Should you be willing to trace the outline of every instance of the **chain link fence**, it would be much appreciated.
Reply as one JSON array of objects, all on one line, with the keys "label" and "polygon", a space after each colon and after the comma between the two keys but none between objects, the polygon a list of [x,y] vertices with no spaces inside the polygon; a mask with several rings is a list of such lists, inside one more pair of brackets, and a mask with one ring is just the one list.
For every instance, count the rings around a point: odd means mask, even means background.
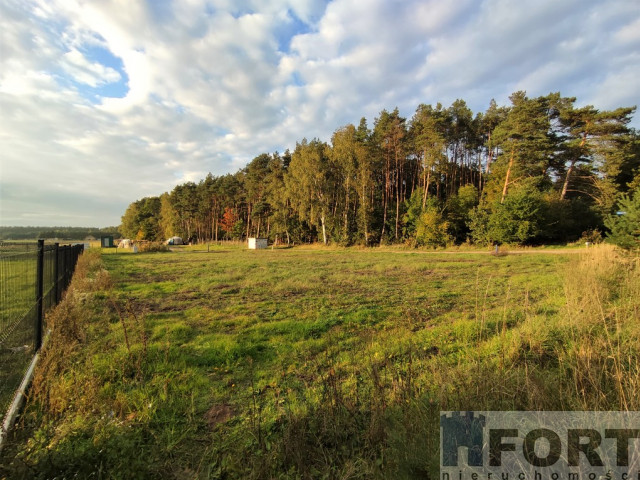
[{"label": "chain link fence", "polygon": [[69,285],[78,258],[84,249],[84,245],[45,245],[43,241],[27,243],[0,242],[0,411],[3,416],[2,422],[26,371],[33,357],[42,344],[44,313],[59,302],[64,291]]}]

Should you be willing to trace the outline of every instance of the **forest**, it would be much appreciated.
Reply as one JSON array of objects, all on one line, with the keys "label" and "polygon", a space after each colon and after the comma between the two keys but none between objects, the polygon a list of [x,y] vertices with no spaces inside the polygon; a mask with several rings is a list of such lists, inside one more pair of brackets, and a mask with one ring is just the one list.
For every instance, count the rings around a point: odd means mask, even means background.
[{"label": "forest", "polygon": [[349,124],[336,129],[328,143],[316,138],[299,140],[293,151],[260,154],[236,174],[210,175],[200,181],[181,184],[160,196],[143,198],[130,204],[122,218],[120,233],[129,238],[157,241],[176,235],[199,241],[264,237],[280,243],[322,242],[343,245],[375,245],[392,243],[436,247],[468,242],[478,244],[529,244],[560,243],[601,238],[622,200],[629,201],[640,188],[640,137],[635,129],[628,127],[636,107],[625,107],[604,111],[590,106],[576,107],[576,98],[554,93],[532,99],[520,90],[510,96],[510,105],[500,107],[493,99],[485,112],[474,114],[463,100],[456,100],[449,106],[420,104],[410,119],[402,117],[397,109],[381,111],[370,127],[365,117],[357,125]]}]

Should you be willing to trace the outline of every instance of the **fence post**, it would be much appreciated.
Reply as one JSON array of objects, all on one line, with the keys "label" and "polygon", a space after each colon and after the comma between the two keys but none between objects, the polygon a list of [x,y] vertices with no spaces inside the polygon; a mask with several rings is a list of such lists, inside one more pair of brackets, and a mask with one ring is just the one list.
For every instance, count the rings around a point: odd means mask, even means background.
[{"label": "fence post", "polygon": [[58,304],[60,300],[59,275],[59,243],[55,243],[54,266],[54,305]]},{"label": "fence post", "polygon": [[70,262],[71,264],[70,254],[71,248],[69,245],[65,246],[65,264],[64,271],[65,269],[64,289],[66,290],[70,282]]},{"label": "fence post", "polygon": [[43,309],[43,299],[44,267],[44,240],[38,240],[37,265],[37,271],[36,286],[37,290],[36,311],[35,340],[35,352],[40,349],[42,342]]}]

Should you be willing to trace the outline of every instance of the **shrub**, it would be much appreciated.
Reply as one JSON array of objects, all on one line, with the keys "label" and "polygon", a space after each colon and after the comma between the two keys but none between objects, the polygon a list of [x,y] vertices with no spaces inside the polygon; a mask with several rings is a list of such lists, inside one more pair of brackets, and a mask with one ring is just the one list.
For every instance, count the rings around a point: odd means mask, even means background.
[{"label": "shrub", "polygon": [[418,219],[416,230],[416,237],[415,241],[417,246],[446,247],[452,240],[448,233],[449,224],[444,219],[436,204],[432,203],[427,205],[425,210]]},{"label": "shrub", "polygon": [[146,253],[151,252],[168,252],[170,251],[168,246],[162,243],[158,242],[141,242],[138,247],[140,252]]},{"label": "shrub", "polygon": [[532,240],[540,233],[543,220],[543,211],[544,201],[540,193],[530,188],[520,188],[506,197],[504,203],[497,203],[490,207],[479,207],[473,210],[470,216],[469,226],[473,240],[479,243],[490,244],[495,242],[502,243],[518,243],[522,244]]},{"label": "shrub", "polygon": [[473,185],[469,184],[460,188],[457,194],[450,197],[447,202],[447,218],[449,222],[450,231],[456,242],[461,243],[467,240],[469,232],[468,226],[471,213],[478,204],[478,189]]},{"label": "shrub", "polygon": [[583,232],[579,241],[580,243],[584,243],[588,242],[592,244],[597,244],[601,243],[603,239],[602,234],[599,230],[595,229],[590,229],[584,232]]},{"label": "shrub", "polygon": [[640,249],[640,187],[639,185],[631,195],[624,195],[617,205],[618,214],[609,216],[604,223],[610,230],[608,237],[609,240],[620,247],[629,250],[636,250]]}]

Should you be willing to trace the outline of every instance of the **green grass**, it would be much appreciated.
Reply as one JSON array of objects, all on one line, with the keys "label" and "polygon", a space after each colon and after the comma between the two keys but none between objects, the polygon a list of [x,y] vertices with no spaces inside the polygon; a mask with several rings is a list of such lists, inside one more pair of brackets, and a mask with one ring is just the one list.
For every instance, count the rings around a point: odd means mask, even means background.
[{"label": "green grass", "polygon": [[[34,354],[35,338],[35,326],[37,319],[37,294],[36,290],[38,258],[36,242],[22,242],[7,244],[0,243],[0,413],[4,416],[21,382],[23,376]],[[46,248],[43,257],[43,310],[45,314],[55,304],[56,298],[55,283],[55,253],[53,249]]]},{"label": "green grass", "polygon": [[36,314],[35,306],[36,302],[36,271],[37,261],[35,249],[27,252],[25,248],[15,247],[10,248],[4,247],[0,249],[0,418],[4,416],[10,404],[34,353],[33,345],[35,336],[34,325]]},{"label": "green grass", "polygon": [[[87,255],[74,290],[54,320],[54,338],[34,383],[34,395],[23,421],[3,455],[0,474],[41,478],[92,474],[97,478],[421,478],[438,475],[438,411],[465,409],[569,409],[589,406],[595,397],[603,399],[597,408],[619,408],[626,386],[607,379],[592,396],[580,388],[579,381],[594,382],[594,377],[577,378],[576,367],[585,360],[579,354],[594,336],[581,337],[583,330],[570,322],[564,269],[573,269],[577,260],[564,255],[519,254],[502,256],[345,249],[282,249],[255,251],[218,246],[205,253],[189,251],[127,255]],[[620,330],[617,347],[628,348],[640,334],[636,329]],[[103,261],[111,279],[100,267]]]}]

